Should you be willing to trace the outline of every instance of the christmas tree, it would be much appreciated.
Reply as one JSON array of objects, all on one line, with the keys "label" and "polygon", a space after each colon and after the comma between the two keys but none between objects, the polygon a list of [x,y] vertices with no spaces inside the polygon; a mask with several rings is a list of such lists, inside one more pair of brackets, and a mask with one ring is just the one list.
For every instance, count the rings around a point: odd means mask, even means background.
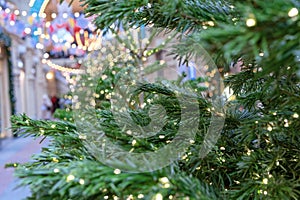
[{"label": "christmas tree", "polygon": [[[23,135],[50,137],[50,145],[39,154],[33,156],[34,162],[16,165],[16,175],[22,179],[24,185],[30,185],[33,199],[291,199],[300,199],[300,151],[299,118],[300,108],[299,85],[300,37],[299,2],[293,0],[268,2],[259,0],[233,1],[217,1],[185,0],[167,1],[163,0],[151,1],[133,0],[135,1],[85,0],[87,7],[86,11],[89,15],[96,14],[95,23],[99,29],[112,31],[123,48],[118,51],[102,51],[98,57],[103,58],[99,63],[94,59],[86,65],[88,73],[79,78],[74,89],[74,106],[72,112],[74,117],[68,121],[45,121],[33,120],[23,115],[12,117],[14,130],[19,130]],[[133,42],[130,32],[126,37],[119,37],[118,32],[120,27],[137,29],[146,26],[154,27],[173,35],[179,42],[169,48],[172,56],[187,65],[194,60],[207,65],[201,67],[216,65],[216,70],[206,70],[207,77],[197,80],[184,82],[182,78],[175,81],[158,81],[153,83],[144,81],[148,63],[143,62],[150,56],[166,47],[170,39],[162,45],[149,49],[146,42],[139,45]],[[223,89],[221,76],[233,95],[225,100],[221,94]],[[148,69],[161,69],[162,62],[156,62]],[[212,61],[203,54],[203,48],[212,57]],[[105,49],[114,49],[116,45],[108,45]],[[201,83],[210,82],[205,88]],[[102,72],[100,76],[95,72]]]}]

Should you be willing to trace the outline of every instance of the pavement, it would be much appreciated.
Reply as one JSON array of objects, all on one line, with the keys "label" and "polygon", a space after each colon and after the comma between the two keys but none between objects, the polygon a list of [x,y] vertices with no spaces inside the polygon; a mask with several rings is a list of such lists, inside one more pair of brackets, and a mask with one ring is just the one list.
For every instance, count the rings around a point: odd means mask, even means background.
[{"label": "pavement", "polygon": [[10,138],[0,139],[0,200],[21,200],[26,199],[26,197],[30,195],[30,191],[28,187],[21,187],[17,188],[18,184],[20,180],[14,177],[14,168],[5,168],[5,164],[18,162],[19,163],[24,163],[30,161],[33,154],[41,151],[41,148],[47,145],[47,141],[42,142],[41,144],[39,143],[41,139],[38,138],[34,140],[35,139],[31,137],[25,138]]}]

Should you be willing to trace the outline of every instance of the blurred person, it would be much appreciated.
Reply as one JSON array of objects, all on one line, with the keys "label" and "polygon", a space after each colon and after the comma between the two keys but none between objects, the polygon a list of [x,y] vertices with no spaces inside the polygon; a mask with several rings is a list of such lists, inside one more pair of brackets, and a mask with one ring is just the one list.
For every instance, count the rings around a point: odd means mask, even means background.
[{"label": "blurred person", "polygon": [[41,114],[41,118],[45,120],[50,120],[52,115],[51,113],[52,107],[52,103],[48,96],[49,95],[44,94],[42,98]]},{"label": "blurred person", "polygon": [[59,98],[56,96],[52,96],[51,99],[52,104],[51,113],[53,114],[54,113],[56,109],[60,108],[59,102]]}]

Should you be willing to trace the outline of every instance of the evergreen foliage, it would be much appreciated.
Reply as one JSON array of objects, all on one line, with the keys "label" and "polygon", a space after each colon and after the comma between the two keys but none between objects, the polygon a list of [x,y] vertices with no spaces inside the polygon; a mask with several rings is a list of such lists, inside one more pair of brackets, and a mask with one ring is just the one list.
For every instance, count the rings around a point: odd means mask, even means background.
[{"label": "evergreen foliage", "polygon": [[[180,122],[178,103],[172,94],[175,91],[196,97],[199,107],[199,123],[195,139],[185,153],[180,159],[166,167],[152,172],[136,173],[123,172],[103,164],[85,144],[86,136],[81,134],[73,122],[32,120],[23,115],[12,117],[13,130],[19,129],[23,135],[50,137],[50,145],[39,154],[34,155],[34,162],[18,165],[15,174],[22,179],[24,185],[30,185],[33,199],[172,199],[300,199],[300,141],[299,128],[300,103],[299,60],[300,53],[299,13],[295,14],[295,9],[299,11],[300,3],[294,0],[276,0],[269,2],[260,0],[232,1],[178,0],[174,1],[158,0],[111,1],[107,0],[85,0],[88,14],[97,14],[96,23],[99,29],[108,29],[117,22],[131,26],[153,25],[169,32],[176,31],[184,33],[188,37],[183,37],[180,44],[173,47],[173,55],[183,61],[187,61],[193,56],[197,56],[200,44],[211,55],[225,79],[225,83],[233,90],[236,99],[223,104],[226,111],[226,118],[222,133],[213,149],[203,158],[198,157],[211,117],[214,113],[211,102],[202,98],[203,88],[196,84],[197,92],[186,89],[182,84],[180,89],[170,81],[167,85],[163,82],[148,84],[140,84],[134,92],[137,96],[142,93],[144,102],[150,99],[166,108],[169,122],[159,134],[163,135],[162,139],[155,137],[136,139],[134,145],[132,136],[123,133],[113,119],[110,104],[104,93],[98,96],[96,115],[100,122],[99,126],[112,142],[120,144],[124,149],[140,152],[157,150],[176,134],[176,124],[185,122]],[[110,92],[111,85],[115,84],[118,80],[111,71],[118,70],[126,70],[131,67],[139,68],[142,52],[131,55],[135,58],[128,63],[124,60],[103,72],[109,77],[105,82],[99,78],[98,93],[102,91]],[[147,124],[150,103],[143,108],[137,103],[129,110],[130,116],[124,116],[124,121],[134,117],[136,122]],[[228,76],[230,62],[236,62],[242,58],[242,72]]]}]

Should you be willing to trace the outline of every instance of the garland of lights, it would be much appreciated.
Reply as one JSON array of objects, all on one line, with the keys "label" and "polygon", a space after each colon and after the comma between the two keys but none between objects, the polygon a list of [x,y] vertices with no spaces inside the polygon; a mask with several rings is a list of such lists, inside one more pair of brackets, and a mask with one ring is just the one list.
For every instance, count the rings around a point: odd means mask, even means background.
[{"label": "garland of lights", "polygon": [[50,68],[61,71],[62,72],[77,74],[81,74],[85,73],[85,70],[78,69],[74,69],[61,66],[56,64],[49,60],[45,59],[44,60],[43,58],[42,63],[47,64]]}]

